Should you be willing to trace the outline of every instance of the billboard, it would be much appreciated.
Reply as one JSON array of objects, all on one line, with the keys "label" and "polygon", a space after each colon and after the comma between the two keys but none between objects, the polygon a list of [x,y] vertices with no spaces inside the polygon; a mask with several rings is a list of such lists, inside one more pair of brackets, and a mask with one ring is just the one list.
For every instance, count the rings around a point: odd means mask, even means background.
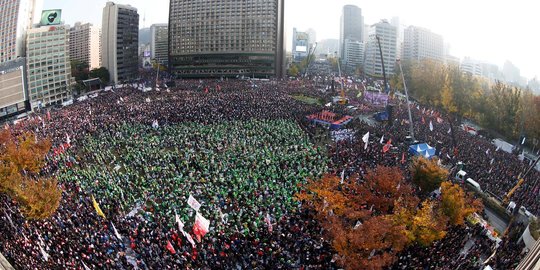
[{"label": "billboard", "polygon": [[295,51],[298,52],[307,52],[307,46],[296,46]]},{"label": "billboard", "polygon": [[62,10],[60,9],[54,9],[52,10],[43,10],[42,13],[40,23],[41,26],[53,25],[57,25],[61,24],[61,16]]}]

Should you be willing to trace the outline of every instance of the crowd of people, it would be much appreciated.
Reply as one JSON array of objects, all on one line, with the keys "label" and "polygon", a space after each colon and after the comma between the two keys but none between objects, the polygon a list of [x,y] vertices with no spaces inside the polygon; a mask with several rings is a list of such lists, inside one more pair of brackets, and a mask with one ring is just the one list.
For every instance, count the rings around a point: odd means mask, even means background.
[{"label": "crowd of people", "polygon": [[[333,250],[310,212],[293,200],[294,194],[308,178],[316,178],[328,172],[338,175],[363,174],[378,165],[398,166],[406,170],[411,156],[408,151],[409,142],[405,140],[409,129],[406,104],[397,102],[390,124],[373,125],[359,120],[353,121],[345,132],[331,134],[326,129],[305,120],[305,116],[322,111],[322,106],[305,104],[291,97],[291,93],[307,94],[323,99],[329,96],[315,83],[307,81],[277,82],[230,80],[178,80],[174,88],[142,92],[129,86],[103,93],[97,97],[54,111],[33,116],[11,128],[13,132],[34,131],[39,138],[51,138],[54,148],[43,171],[43,175],[52,174],[59,178],[63,194],[59,209],[52,218],[41,221],[27,221],[18,211],[15,202],[0,194],[0,216],[0,250],[17,267],[23,269],[262,269],[336,269]],[[486,190],[502,197],[516,182],[516,178],[529,164],[497,148],[487,140],[460,130],[458,123],[431,109],[413,105],[412,109],[416,139],[438,148],[441,162],[450,166],[462,161],[468,174]],[[454,265],[476,266],[494,248],[472,228],[453,228],[441,242],[427,248],[412,247],[400,256],[393,269],[412,269],[416,267]],[[201,203],[200,214],[211,220],[210,231],[200,242],[191,243],[186,234],[195,236],[190,230],[195,212],[187,203],[190,194]],[[538,171],[534,172],[512,200],[520,201],[532,212],[538,213]],[[509,242],[500,253],[516,255],[511,259],[498,257],[494,260],[512,267],[520,256],[505,251],[509,248],[519,249]],[[362,114],[380,109],[362,102],[359,94],[357,100],[350,98]],[[95,211],[92,194],[103,210],[105,219]],[[389,139],[393,147],[387,153],[380,150]],[[468,243],[474,243],[467,254],[457,255]],[[178,219],[185,223],[185,233],[179,229]],[[347,114],[345,109],[331,108],[339,114]],[[367,147],[361,140],[370,132]],[[466,240],[460,237],[465,234],[472,235]]]}]

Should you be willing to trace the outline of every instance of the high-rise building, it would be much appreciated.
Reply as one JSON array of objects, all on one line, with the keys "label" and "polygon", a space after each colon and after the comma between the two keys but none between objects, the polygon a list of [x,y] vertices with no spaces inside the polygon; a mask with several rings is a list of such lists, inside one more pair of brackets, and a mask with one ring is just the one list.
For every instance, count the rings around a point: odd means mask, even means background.
[{"label": "high-rise building", "polygon": [[2,120],[18,115],[30,110],[30,105],[28,99],[28,89],[26,77],[27,72],[26,69],[26,60],[23,56],[14,60],[8,61],[0,64],[0,120]]},{"label": "high-rise building", "polygon": [[345,44],[344,48],[344,52],[343,65],[345,70],[351,73],[355,71],[357,67],[361,67],[363,65],[364,57],[364,43],[359,41],[354,40],[346,39],[344,43]]},{"label": "high-rise building", "polygon": [[378,41],[376,37],[379,37],[383,55],[385,71],[387,76],[394,74],[395,62],[397,58],[397,32],[396,28],[390,24],[385,20],[384,20],[371,26],[366,45],[364,63],[364,73],[371,76],[379,77],[383,77],[383,70]]},{"label": "high-rise building", "polygon": [[94,26],[90,23],[81,24],[80,22],[76,22],[74,26],[70,29],[69,40],[69,46],[70,60],[75,60],[89,64],[89,69],[93,69],[101,67],[101,29]]},{"label": "high-rise building", "polygon": [[101,44],[102,48],[102,66],[108,69],[111,81],[117,83],[128,80],[138,78],[138,46],[139,16],[136,8],[129,5],[122,5],[111,2],[107,2],[103,10],[102,25],[102,40]]},{"label": "high-rise building", "polygon": [[469,57],[464,57],[460,67],[462,71],[470,74],[476,76],[482,76],[483,71],[482,68],[482,64],[480,61],[473,59]]},{"label": "high-rise building", "polygon": [[293,27],[292,54],[292,60],[295,62],[299,62],[303,60],[303,59],[307,57],[310,49],[310,42],[309,44],[310,37],[308,33],[306,32],[301,32],[296,30],[298,29],[294,28]]},{"label": "high-rise building", "polygon": [[317,35],[315,30],[311,28],[310,28],[305,32],[308,34],[309,40],[308,45],[309,43],[309,47],[313,47],[317,41]]},{"label": "high-rise building", "polygon": [[434,33],[427,29],[415,26],[409,26],[404,31],[403,54],[403,60],[412,60],[419,61],[424,59],[428,59],[441,62],[445,62],[445,55],[444,53],[445,47],[442,35]]},{"label": "high-rise building", "polygon": [[284,16],[284,0],[246,0],[242,1],[228,0],[221,1],[209,0],[171,0],[169,14],[169,65],[171,72],[180,77],[213,77],[232,76],[283,77],[285,69]]},{"label": "high-rise building", "polygon": [[340,38],[339,53],[341,58],[344,58],[344,52],[345,40],[348,39],[350,40],[364,42],[363,35],[364,25],[362,13],[360,8],[356,6],[352,5],[345,5],[342,10],[342,14],[340,20]]},{"label": "high-rise building", "polygon": [[26,43],[26,32],[32,25],[38,9],[36,6],[38,1],[34,0],[0,0],[0,63],[16,59],[16,58],[25,56]]},{"label": "high-rise building", "polygon": [[518,84],[520,80],[520,76],[521,77],[519,68],[509,61],[506,61],[503,66],[503,74],[506,81],[506,82],[514,84]]},{"label": "high-rise building", "polygon": [[151,58],[154,59],[163,65],[167,66],[168,60],[168,24],[154,24],[150,26],[151,32],[151,39],[150,44]]},{"label": "high-rise building", "polygon": [[69,54],[69,26],[63,25],[45,26],[28,30],[27,41],[27,74],[30,102],[32,110],[50,105],[61,104],[72,99],[71,87],[72,81]]}]

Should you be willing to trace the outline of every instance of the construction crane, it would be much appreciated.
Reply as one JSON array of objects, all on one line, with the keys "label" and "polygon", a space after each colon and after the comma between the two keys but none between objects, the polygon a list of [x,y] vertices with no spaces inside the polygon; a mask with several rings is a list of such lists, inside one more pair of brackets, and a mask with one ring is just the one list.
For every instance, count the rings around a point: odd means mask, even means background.
[{"label": "construction crane", "polygon": [[338,69],[339,77],[341,88],[340,95],[339,104],[344,105],[348,103],[348,101],[346,97],[343,85],[342,75],[341,73],[340,62],[338,59]]},{"label": "construction crane", "polygon": [[380,41],[380,38],[377,34],[376,37],[378,44],[380,55],[382,67],[384,83],[384,90],[386,93],[388,89],[388,85],[386,75],[384,62],[382,49]]},{"label": "construction crane", "polygon": [[503,204],[506,205],[509,203],[510,199],[515,192],[522,186],[525,181],[525,178],[536,165],[539,162],[540,158],[539,156],[534,163],[530,166],[523,176],[518,176],[518,183],[509,191],[505,195],[503,199]]}]

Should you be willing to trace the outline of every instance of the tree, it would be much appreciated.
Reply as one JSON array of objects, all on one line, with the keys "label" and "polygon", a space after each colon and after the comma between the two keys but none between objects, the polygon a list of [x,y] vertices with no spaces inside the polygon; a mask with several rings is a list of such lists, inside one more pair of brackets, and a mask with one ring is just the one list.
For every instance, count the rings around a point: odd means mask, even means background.
[{"label": "tree", "polygon": [[415,236],[416,242],[424,246],[428,246],[434,241],[442,239],[446,234],[446,221],[443,217],[439,216],[434,208],[435,204],[433,201],[427,200],[423,202],[421,207],[416,214],[413,219],[411,228],[412,232]]},{"label": "tree", "polygon": [[108,84],[110,81],[110,75],[108,70],[104,67],[99,67],[101,68],[93,69],[91,70],[89,76],[91,78],[98,78],[101,80],[103,84]]},{"label": "tree", "polygon": [[298,76],[299,72],[298,66],[296,64],[292,64],[290,68],[289,69],[289,75],[294,77]]},{"label": "tree", "polygon": [[421,191],[424,195],[428,194],[438,188],[442,182],[446,180],[448,176],[448,170],[438,166],[436,159],[429,160],[423,157],[418,157],[413,159],[410,169],[412,175],[412,179],[413,183],[420,187]]},{"label": "tree", "polygon": [[5,130],[0,133],[0,192],[4,192],[17,201],[20,205],[20,210],[30,219],[42,219],[51,216],[58,208],[61,197],[61,192],[55,179],[49,178],[44,178],[39,176],[40,171],[44,163],[44,158],[50,149],[51,145],[50,141],[46,140],[38,140],[33,133],[24,133],[18,136],[14,136],[9,130]]},{"label": "tree", "polygon": [[378,167],[374,170],[369,171],[365,178],[361,180],[357,175],[352,176],[341,184],[341,178],[328,174],[318,181],[311,181],[307,186],[307,191],[297,194],[296,198],[303,201],[303,205],[316,210],[316,218],[325,230],[327,236],[331,241],[339,256],[338,262],[347,269],[381,269],[393,262],[397,253],[402,250],[410,243],[404,225],[394,221],[392,215],[393,206],[399,201],[402,206],[406,205],[414,209],[418,203],[418,199],[414,195],[413,189],[406,183],[399,168],[385,167]]},{"label": "tree", "polygon": [[89,78],[89,67],[88,63],[79,61],[77,60],[71,60],[70,64],[71,66],[71,73],[77,82],[80,82]]},{"label": "tree", "polygon": [[473,198],[469,195],[467,195],[461,187],[448,181],[444,181],[441,186],[441,194],[440,209],[442,212],[442,214],[448,218],[451,225],[463,225],[465,218],[469,215],[482,209],[482,205],[481,201]]}]

